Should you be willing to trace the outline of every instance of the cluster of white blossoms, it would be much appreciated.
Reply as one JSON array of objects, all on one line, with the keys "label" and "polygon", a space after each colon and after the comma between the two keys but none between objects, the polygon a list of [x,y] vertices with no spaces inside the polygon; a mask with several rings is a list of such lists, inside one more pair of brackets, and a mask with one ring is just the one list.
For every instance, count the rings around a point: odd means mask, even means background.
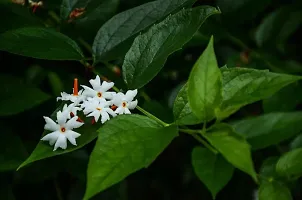
[{"label": "cluster of white blossoms", "polygon": [[92,123],[100,122],[104,123],[112,117],[123,114],[131,114],[130,110],[135,108],[138,102],[134,99],[137,94],[137,90],[130,90],[125,93],[108,91],[114,86],[114,83],[105,81],[101,82],[100,77],[96,75],[96,78],[89,81],[92,87],[92,88],[84,85],[80,85],[84,88],[78,92],[78,79],[74,80],[73,94],[68,94],[64,92],[61,93],[61,97],[58,97],[57,100],[67,101],[71,102],[69,105],[65,104],[62,110],[57,112],[57,120],[55,121],[48,117],[44,117],[46,123],[43,129],[53,131],[45,136],[40,140],[45,141],[49,141],[49,145],[54,145],[54,152],[58,148],[67,149],[67,139],[71,144],[76,145],[76,139],[82,135],[72,130],[80,127],[84,124],[83,120],[78,117],[77,114],[81,110],[86,117],[93,117]]}]

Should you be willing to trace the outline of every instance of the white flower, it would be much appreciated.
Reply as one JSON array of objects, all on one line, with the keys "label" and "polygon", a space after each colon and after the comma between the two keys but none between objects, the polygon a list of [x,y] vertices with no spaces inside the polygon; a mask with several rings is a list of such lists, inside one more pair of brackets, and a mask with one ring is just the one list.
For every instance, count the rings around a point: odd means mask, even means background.
[{"label": "white flower", "polygon": [[113,82],[109,82],[103,81],[101,85],[100,77],[97,74],[96,79],[92,79],[89,81],[93,88],[93,89],[89,87],[82,85],[82,86],[85,90],[84,89],[83,95],[91,97],[96,97],[99,99],[112,99],[113,94],[115,94],[115,92],[108,92],[108,90],[112,88],[114,85],[114,83]]},{"label": "white flower", "polygon": [[67,106],[67,104],[65,104],[63,108],[63,112],[65,112],[65,111],[69,113],[68,116],[68,118],[69,120],[71,115],[69,114],[72,113],[72,117],[77,115],[77,111],[81,111],[82,110],[81,108],[76,106],[76,103],[78,102],[74,103],[73,103]]},{"label": "white flower", "polygon": [[114,96],[112,101],[111,101],[117,108],[115,111],[115,113],[120,114],[131,114],[130,110],[128,109],[134,109],[137,105],[138,101],[137,100],[133,101],[134,98],[137,94],[137,90],[130,90],[125,93],[127,94],[124,94],[120,92],[115,95]]},{"label": "white flower", "polygon": [[64,112],[58,111],[57,114],[57,123],[52,120],[52,119],[48,117],[44,117],[46,123],[44,127],[45,130],[48,130],[53,131],[45,136],[40,140],[45,141],[49,141],[50,146],[51,145],[55,144],[54,148],[53,152],[54,151],[59,147],[63,149],[67,149],[67,138],[71,144],[76,145],[76,141],[75,139],[82,135],[72,130],[75,128],[78,128],[84,124],[85,123],[77,122],[78,116],[75,116],[71,118],[71,119],[67,121],[69,117],[69,112],[66,111],[68,110],[62,111]]},{"label": "white flower", "polygon": [[101,123],[103,123],[110,119],[109,114],[114,117],[116,115],[112,109],[108,107],[112,104],[108,101],[107,101],[104,99],[91,98],[85,102],[85,108],[83,111],[86,116],[89,112],[90,114],[87,116],[93,116],[96,122],[98,121],[100,116],[101,116]]},{"label": "white flower", "polygon": [[65,92],[61,92],[61,97],[57,97],[57,101],[61,100],[63,101],[67,101],[76,102],[78,100],[83,100],[84,98],[83,94],[82,96],[83,90],[80,90],[76,96],[73,91],[73,94],[69,94]]}]

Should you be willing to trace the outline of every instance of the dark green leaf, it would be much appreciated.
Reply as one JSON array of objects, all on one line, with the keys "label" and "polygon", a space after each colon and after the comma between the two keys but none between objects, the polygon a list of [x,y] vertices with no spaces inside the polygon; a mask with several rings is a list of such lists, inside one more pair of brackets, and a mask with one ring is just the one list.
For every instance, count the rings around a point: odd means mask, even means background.
[{"label": "dark green leaf", "polygon": [[263,162],[261,167],[260,170],[259,175],[261,182],[264,181],[270,180],[271,181],[278,179],[279,179],[279,176],[276,171],[276,164],[279,158],[280,157],[269,157]]},{"label": "dark green leaf", "polygon": [[213,146],[225,157],[225,159],[237,168],[244,172],[248,174],[257,182],[257,177],[256,173],[254,169],[251,153],[250,145],[246,142],[244,138],[234,132],[234,131],[229,125],[225,124],[217,124],[210,129],[204,136],[209,142]]},{"label": "dark green leaf", "polygon": [[274,182],[264,182],[260,185],[259,192],[259,200],[292,200],[291,194],[289,189],[282,183],[277,182],[273,181]]},{"label": "dark green leaf", "polygon": [[156,122],[144,116],[136,115],[125,115],[123,116],[119,116],[108,121],[99,131],[99,136],[96,144],[89,161],[87,175],[87,183],[88,183],[84,199],[86,200],[98,193],[126,178],[128,175],[142,168],[149,166],[156,158],[169,144],[177,135],[177,127],[173,125],[167,127],[163,127]]},{"label": "dark green leaf", "polygon": [[179,92],[174,102],[174,104],[173,108],[174,118],[177,124],[182,125],[191,125],[200,123],[201,121],[193,114],[188,101],[187,86],[187,84],[185,84]]},{"label": "dark green leaf", "polygon": [[168,15],[175,12],[183,7],[189,7],[197,0],[158,0],[156,1],[150,2],[123,12],[116,15],[104,24],[99,30],[95,38],[93,45],[93,55],[95,64],[103,60],[108,60],[116,58],[124,55],[129,48],[135,36],[140,32],[144,30],[153,24],[161,20]]},{"label": "dark green leaf", "polygon": [[202,121],[207,121],[212,120],[215,116],[215,111],[220,105],[222,98],[222,88],[221,73],[218,67],[213,45],[213,38],[211,38],[210,42],[205,50],[194,65],[189,77],[188,84],[188,97],[189,103],[193,113],[197,116],[196,117]]},{"label": "dark green leaf", "polygon": [[222,73],[223,93],[223,101],[220,110],[218,114],[219,118],[225,118],[237,111],[241,107],[246,105],[269,97],[282,88],[289,84],[302,78],[299,76],[295,76],[284,74],[273,73],[266,70],[259,70],[244,68],[229,68],[225,67],[221,69]]},{"label": "dark green leaf", "polygon": [[168,56],[182,47],[185,43],[189,41],[208,16],[219,13],[217,9],[212,7],[207,6],[205,7],[197,7],[192,9],[182,10],[175,14],[168,17],[163,21],[152,27],[145,33],[137,37],[130,49],[126,54],[123,66],[123,77],[129,88],[139,88],[143,86],[153,79],[160,71],[165,63]]},{"label": "dark green leaf", "polygon": [[[53,146],[50,146],[48,142],[42,141],[39,142],[36,147],[28,158],[20,165],[18,169],[27,165],[33,162],[51,157],[63,154],[68,153],[81,148],[92,141],[98,136],[98,132],[97,131],[100,126],[102,126],[98,123],[92,125],[91,122],[91,118],[89,118],[85,119],[84,117],[80,118],[85,121],[85,122],[86,123],[75,131],[81,134],[81,135],[77,140],[77,146],[74,146],[70,144],[69,143],[67,149],[63,150],[62,149],[58,149],[55,151],[53,151]],[[62,104],[51,116],[51,118],[55,119],[57,111],[59,111],[63,106]],[[44,131],[41,138],[48,133],[50,133],[48,131]]]},{"label": "dark green leaf", "polygon": [[20,138],[16,135],[7,130],[3,127],[1,125],[1,129],[2,133],[0,135],[0,171],[15,170],[16,170],[18,166],[22,163],[22,161],[26,158],[27,154],[26,150]]},{"label": "dark green leaf", "polygon": [[26,84],[20,79],[7,75],[2,75],[0,78],[0,88],[2,92],[2,97],[0,101],[0,116],[5,116],[17,114],[30,109],[41,104],[46,101],[50,99],[51,96],[45,93],[38,88],[28,84]]},{"label": "dark green leaf", "polygon": [[299,10],[294,6],[290,5],[292,6],[287,6],[281,7],[277,10],[269,14],[263,21],[258,28],[255,34],[255,39],[258,46],[263,46],[263,45],[268,43],[269,42],[275,45],[276,43],[280,50],[284,50],[284,43],[286,42],[290,35],[294,33],[299,27],[299,26],[302,22],[302,14],[301,10]]},{"label": "dark green leaf", "polygon": [[292,150],[281,156],[281,157],[278,161],[276,166],[276,170],[280,175],[290,177],[300,177],[302,174],[302,148],[299,148]]},{"label": "dark green leaf", "polygon": [[297,83],[299,82],[295,82],[283,88],[279,91],[277,92],[269,98],[263,100],[263,106],[264,112],[268,113],[271,112],[280,112],[295,111],[296,107],[302,100],[302,93],[297,93],[297,91],[301,90],[301,85]]},{"label": "dark green leaf", "polygon": [[290,144],[290,148],[291,150],[299,148],[302,148],[302,134],[298,135]]},{"label": "dark green leaf", "polygon": [[5,32],[0,35],[0,50],[6,51],[12,53],[35,58],[53,60],[81,60],[83,57],[81,50],[78,46],[75,41],[64,35],[51,29],[41,28],[21,28]]},{"label": "dark green leaf", "polygon": [[277,144],[284,140],[288,139],[299,133],[302,129],[302,112],[292,112],[290,113],[271,113],[260,116],[242,120],[238,121],[232,123],[233,128],[239,133],[243,135],[248,141],[252,146],[253,149],[259,149],[267,147],[271,145]]},{"label": "dark green leaf", "polygon": [[213,199],[215,199],[217,193],[231,180],[233,173],[234,169],[233,166],[228,163],[221,155],[217,154],[216,155],[212,152],[205,148],[197,147],[193,149],[192,154],[192,163],[194,170],[196,174],[199,178],[206,186],[210,191],[212,194]]}]

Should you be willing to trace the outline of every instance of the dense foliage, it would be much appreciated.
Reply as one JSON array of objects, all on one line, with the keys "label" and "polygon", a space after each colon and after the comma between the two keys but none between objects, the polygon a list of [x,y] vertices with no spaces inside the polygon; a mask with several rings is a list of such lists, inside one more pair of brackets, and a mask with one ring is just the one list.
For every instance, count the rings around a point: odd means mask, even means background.
[{"label": "dense foliage", "polygon": [[38,1],[16,0],[1,0],[0,57],[2,68],[0,76],[1,97],[0,104],[1,129],[0,140],[0,199],[42,199],[75,200],[79,199],[126,200],[156,199],[169,200],[222,199],[301,200],[302,152],[302,95],[301,91],[302,67],[301,61],[302,2],[297,0],[288,1],[282,0],[218,0],[214,1],[180,0],[52,0]]}]

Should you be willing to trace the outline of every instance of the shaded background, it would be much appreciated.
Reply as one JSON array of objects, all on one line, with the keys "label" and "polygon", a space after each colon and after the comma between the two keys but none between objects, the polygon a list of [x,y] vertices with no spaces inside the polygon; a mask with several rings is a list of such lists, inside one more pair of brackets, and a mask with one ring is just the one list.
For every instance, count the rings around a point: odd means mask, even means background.
[{"label": "shaded background", "polygon": [[[73,78],[77,77],[81,84],[86,84],[93,74],[77,62],[40,60],[15,55],[0,51],[1,72],[0,77],[1,96],[0,101],[0,199],[43,199],[76,200],[82,198],[85,188],[86,171],[89,155],[93,147],[93,142],[81,149],[70,153],[36,162],[18,171],[16,169],[28,156],[40,139],[44,124],[43,116],[49,116],[57,106],[56,98],[62,90],[71,93]],[[200,30],[184,48],[170,56],[164,68],[157,77],[148,84],[138,102],[144,108],[166,122],[173,121],[172,108],[174,99],[178,91],[186,80],[193,65],[206,46],[212,34],[215,39],[215,50],[220,67],[226,64],[230,67],[246,67],[260,69],[269,69],[269,71],[300,75],[302,71],[301,57],[302,47],[302,1],[296,0],[198,0],[194,6],[201,5],[219,6],[223,14],[210,17],[202,26]],[[149,168],[140,170],[118,184],[92,198],[106,200],[155,200],[184,200],[211,199],[210,193],[194,174],[191,164],[191,150],[200,143],[186,135],[180,134]],[[33,14],[31,7],[14,5],[6,6],[0,5],[0,33],[14,28],[44,24],[53,27],[72,38],[77,39],[81,38],[90,45],[100,26],[115,14],[147,2],[146,0],[122,0],[114,2],[103,0],[108,6],[100,11],[93,20],[85,20],[85,14],[71,23],[58,23],[53,13],[59,14],[61,0],[49,0]],[[228,119],[229,121],[276,111],[289,111],[300,110],[302,97],[301,83],[295,83],[286,87],[270,98],[245,107]],[[253,193],[257,187],[249,176],[236,170],[232,180],[228,184],[217,196],[217,200],[232,199],[253,199]],[[106,66],[100,64],[96,66],[96,70],[115,82],[117,87],[126,89],[119,74],[123,59],[113,61]],[[252,153],[257,171],[266,157],[280,155],[280,150],[274,146]],[[291,188],[294,199],[300,200],[300,189],[301,180],[293,183]],[[83,43],[79,43],[87,56],[91,55]],[[291,140],[280,144],[281,148],[287,149]],[[30,102],[36,101],[35,106],[25,106]],[[85,5],[86,1],[79,1],[79,7]],[[22,113],[18,107],[26,108]],[[145,93],[152,99],[146,98]]]}]

